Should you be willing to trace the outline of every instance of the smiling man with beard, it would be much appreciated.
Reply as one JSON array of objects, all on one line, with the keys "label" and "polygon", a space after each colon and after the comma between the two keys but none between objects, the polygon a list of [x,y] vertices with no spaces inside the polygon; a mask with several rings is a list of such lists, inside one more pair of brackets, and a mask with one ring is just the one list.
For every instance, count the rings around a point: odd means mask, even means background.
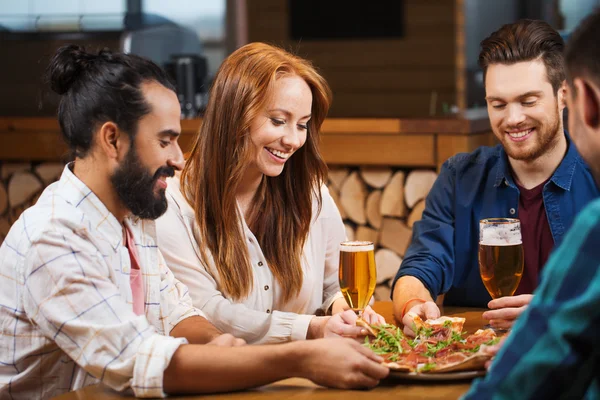
[{"label": "smiling man with beard", "polygon": [[[127,205],[132,214],[141,218],[154,220],[164,214],[167,209],[168,204],[165,193],[166,185],[165,178],[174,176],[175,172],[175,168],[168,166],[160,167],[153,175],[143,166],[138,156],[134,147],[131,147],[126,156],[122,165],[120,165],[111,177],[111,181],[116,192],[122,202]],[[157,185],[159,187],[158,192],[158,197],[155,193]]]},{"label": "smiling man with beard", "polygon": [[[437,318],[440,312],[434,301],[438,295],[445,294],[444,303],[450,305],[488,307],[493,309],[483,314],[495,327],[508,328],[531,300],[531,294],[537,286],[540,272],[553,247],[559,244],[577,213],[589,202],[598,196],[599,191],[589,170],[563,129],[562,116],[565,105],[565,76],[562,37],[544,21],[523,20],[512,24],[506,25],[482,41],[479,62],[483,70],[489,118],[493,132],[501,144],[495,147],[482,147],[472,153],[454,155],[442,166],[439,176],[427,198],[422,220],[414,224],[413,239],[394,282],[393,295],[395,316],[405,323],[405,331],[411,335],[411,321],[415,314],[425,318]],[[520,218],[524,255],[524,272],[515,296],[500,298],[492,301],[481,280],[478,263],[479,221],[485,218]]]},{"label": "smiling man with beard", "polygon": [[119,391],[133,391],[136,397],[161,397],[168,393],[212,392],[238,390],[294,376],[309,378],[322,385],[346,388],[372,387],[389,372],[379,356],[350,339],[333,339],[268,346],[242,346],[245,341],[221,333],[192,306],[187,287],[174,278],[156,244],[155,220],[166,211],[166,179],[182,168],[184,160],[177,140],[180,134],[180,106],[173,87],[162,70],[152,62],[133,55],[113,54],[107,51],[92,55],[75,45],[58,49],[48,68],[52,89],[61,96],[58,115],[62,133],[76,160],[66,166],[59,181],[47,187],[36,204],[24,212],[11,228],[0,250],[0,399],[46,399],[99,382]]}]

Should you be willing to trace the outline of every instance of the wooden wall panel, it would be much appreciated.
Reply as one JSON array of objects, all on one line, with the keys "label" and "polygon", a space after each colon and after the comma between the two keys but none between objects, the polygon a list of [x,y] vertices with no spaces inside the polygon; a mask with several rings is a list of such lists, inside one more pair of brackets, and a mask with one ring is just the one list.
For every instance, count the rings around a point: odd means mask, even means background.
[{"label": "wooden wall panel", "polygon": [[248,41],[262,41],[278,45],[312,61],[328,81],[334,93],[334,102],[330,113],[330,117],[429,117],[431,94],[437,92],[436,114],[441,113],[443,103],[456,104],[456,20],[456,0],[405,0],[404,24],[405,36],[398,39],[307,41],[291,41],[288,35],[289,22],[287,0],[248,0]]},{"label": "wooden wall panel", "polygon": [[[386,117],[402,115],[413,117],[428,115],[430,107],[431,97],[431,93],[424,91],[410,91],[406,90],[392,91],[355,91],[351,92],[334,89],[334,96],[333,103],[331,107],[330,115],[345,115],[367,117]],[[441,102],[451,103],[454,98],[454,92],[450,91],[445,91],[437,94],[437,98],[438,110]]]},{"label": "wooden wall panel", "polygon": [[[327,71],[323,71],[325,77],[330,85],[340,91],[380,90],[381,91],[420,91],[441,90],[454,91],[454,74],[451,69],[444,67],[437,68],[433,67],[426,70],[419,68],[406,67],[402,68],[387,66],[383,67],[379,66],[371,67],[337,67],[331,66]],[[405,79],[408,73],[412,79]]]},{"label": "wooden wall panel", "polygon": [[472,135],[439,135],[437,138],[437,152],[438,168],[449,158],[457,153],[466,152],[471,152],[481,146],[493,146],[497,144],[496,138],[492,132],[483,133]]},{"label": "wooden wall panel", "polygon": [[415,166],[431,167],[436,165],[434,150],[434,135],[337,135],[322,135],[321,142],[321,151],[328,165],[377,165],[400,166]]},{"label": "wooden wall panel", "polygon": [[2,37],[0,41],[0,49],[3,55],[3,59],[0,63],[0,116],[56,116],[56,108],[60,97],[52,92],[49,85],[44,82],[45,70],[49,63],[51,57],[59,47],[70,43],[85,44],[86,50],[94,52],[104,47],[109,47],[113,50],[118,50],[118,43],[117,39],[95,38],[85,41],[73,39],[35,39],[15,38],[9,39]]}]

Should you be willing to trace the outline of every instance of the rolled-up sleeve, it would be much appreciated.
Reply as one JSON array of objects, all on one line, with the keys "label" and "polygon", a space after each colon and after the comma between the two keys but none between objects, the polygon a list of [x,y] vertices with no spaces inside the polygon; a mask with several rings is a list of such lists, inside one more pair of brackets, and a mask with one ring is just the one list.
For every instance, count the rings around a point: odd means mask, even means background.
[{"label": "rolled-up sleeve", "polygon": [[25,260],[23,299],[24,309],[28,317],[46,337],[51,339],[84,370],[113,389],[121,391],[131,388],[137,397],[163,397],[163,375],[175,351],[185,340],[160,335],[148,322],[145,316],[137,316],[126,302],[115,283],[110,278],[112,272],[103,257],[88,239],[72,232],[47,231],[33,242]]},{"label": "rolled-up sleeve", "polygon": [[427,197],[422,219],[414,224],[412,240],[392,285],[392,293],[397,280],[403,276],[413,276],[420,280],[429,291],[433,299],[449,290],[453,280],[455,264],[454,249],[454,196],[455,174],[449,160],[442,167],[440,173]]},{"label": "rolled-up sleeve", "polygon": [[166,311],[166,316],[163,320],[165,324],[164,330],[168,335],[175,326],[185,319],[194,316],[200,316],[206,318],[206,315],[200,310],[194,307],[190,296],[188,287],[176,279],[174,275],[167,266],[162,253],[158,252],[159,260],[159,271],[161,278],[161,305]]}]

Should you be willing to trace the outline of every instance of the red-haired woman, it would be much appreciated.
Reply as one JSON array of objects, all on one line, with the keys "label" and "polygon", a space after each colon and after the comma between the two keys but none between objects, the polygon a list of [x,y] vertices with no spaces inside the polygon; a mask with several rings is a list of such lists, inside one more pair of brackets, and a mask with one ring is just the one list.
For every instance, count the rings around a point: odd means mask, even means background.
[{"label": "red-haired woman", "polygon": [[[251,43],[237,50],[224,61],[216,75],[203,121],[182,175],[171,179],[167,191],[169,203],[168,211],[157,223],[159,246],[175,276],[188,287],[195,306],[204,312],[210,321],[223,331],[252,343],[280,342],[333,335],[358,336],[365,332],[355,326],[356,316],[350,311],[342,312],[347,306],[339,290],[338,275],[339,243],[345,240],[345,231],[339,212],[325,186],[327,168],[319,152],[319,131],[330,106],[331,92],[326,82],[308,62],[281,49],[262,43]],[[368,322],[383,322],[369,307],[363,315]],[[318,309],[335,316],[317,318]]]}]

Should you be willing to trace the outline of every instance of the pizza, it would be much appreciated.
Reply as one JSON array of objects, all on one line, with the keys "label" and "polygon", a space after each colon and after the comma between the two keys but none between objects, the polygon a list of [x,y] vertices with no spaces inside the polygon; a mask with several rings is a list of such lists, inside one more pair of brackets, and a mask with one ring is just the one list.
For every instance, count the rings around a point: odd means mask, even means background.
[{"label": "pizza", "polygon": [[[465,319],[461,318],[443,317],[433,320],[424,321],[416,315],[413,320],[413,329],[416,334],[415,338],[408,337],[403,334],[402,329],[391,324],[370,326],[375,334],[365,338],[365,345],[384,358],[384,364],[394,370],[415,373],[440,373],[481,370],[485,368],[485,363],[493,357],[484,351],[486,347],[500,342],[492,329],[479,330],[471,334],[462,331]],[[359,325],[364,326],[366,322],[356,321]]]}]

